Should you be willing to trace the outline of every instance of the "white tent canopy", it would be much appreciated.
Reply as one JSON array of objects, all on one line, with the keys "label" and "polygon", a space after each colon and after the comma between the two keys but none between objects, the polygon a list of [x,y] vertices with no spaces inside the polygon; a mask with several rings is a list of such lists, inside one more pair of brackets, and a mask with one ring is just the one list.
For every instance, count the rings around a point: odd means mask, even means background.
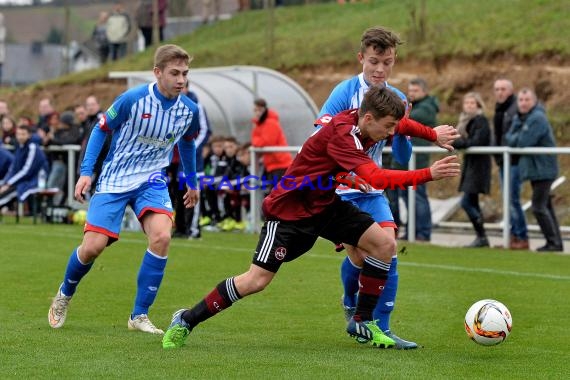
[{"label": "white tent canopy", "polygon": [[[241,142],[250,141],[250,134],[252,126],[251,119],[253,115],[253,99],[260,97],[266,100],[269,107],[277,111],[280,117],[281,125],[287,137],[288,145],[301,145],[313,131],[312,124],[316,118],[318,110],[313,100],[297,83],[290,78],[274,70],[255,66],[230,66],[224,67],[201,69],[190,69],[189,77],[190,83],[190,89],[196,93],[200,102],[206,110],[213,132],[217,134],[234,136]],[[109,72],[109,78],[127,78],[129,88],[155,80],[152,71],[135,71],[131,72]]]}]

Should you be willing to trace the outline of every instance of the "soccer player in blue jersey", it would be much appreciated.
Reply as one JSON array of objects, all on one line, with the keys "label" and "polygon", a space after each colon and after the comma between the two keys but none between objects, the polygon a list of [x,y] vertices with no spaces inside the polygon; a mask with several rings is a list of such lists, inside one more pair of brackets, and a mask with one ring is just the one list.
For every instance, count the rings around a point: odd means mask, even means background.
[{"label": "soccer player in blue jersey", "polygon": [[75,187],[75,198],[83,203],[86,192],[90,189],[94,165],[108,133],[112,135],[111,146],[98,179],[95,192],[90,201],[82,243],[72,252],[61,284],[49,310],[48,317],[50,327],[61,328],[65,321],[69,303],[80,281],[90,270],[94,261],[106,247],[118,239],[122,220],[126,206],[130,205],[136,214],[148,239],[148,245],[138,275],[135,303],[127,325],[129,330],[136,330],[156,334],[164,334],[148,319],[148,311],[155,299],[163,277],[166,264],[171,235],[173,209],[162,171],[169,164],[175,144],[177,144],[187,180],[189,185],[183,200],[187,207],[193,207],[198,200],[199,192],[196,188],[194,139],[199,129],[199,114],[197,105],[187,97],[180,94],[187,84],[187,76],[191,59],[187,52],[175,45],[165,45],[158,48],[155,53],[153,71],[157,81],[130,89],[117,98],[93,129],[81,167],[81,175]]},{"label": "soccer player in blue jersey", "polygon": [[[380,86],[388,88],[397,94],[407,106],[407,100],[403,93],[387,83],[396,60],[396,46],[401,43],[397,35],[381,27],[373,27],[366,30],[362,36],[358,59],[362,66],[362,73],[338,84],[333,90],[321,109],[319,123],[325,123],[330,119],[330,115],[335,115],[345,110],[359,107],[365,94],[371,86]],[[374,311],[373,317],[380,329],[395,342],[391,345],[387,343],[384,347],[394,346],[399,349],[410,349],[417,348],[418,344],[400,338],[391,332],[389,324],[391,312],[393,311],[398,284],[396,245],[396,225],[387,201],[383,194],[383,190],[374,189],[365,193],[355,189],[339,187],[337,192],[343,200],[350,202],[362,210],[368,212],[382,228],[382,232],[392,238],[394,250],[387,282]],[[411,145],[406,135],[417,136],[433,142],[446,149],[453,150],[450,144],[458,135],[454,127],[443,125],[432,129],[405,117],[400,122],[392,140],[393,157],[402,164],[408,161],[411,154]],[[358,279],[362,268],[364,255],[355,247],[345,244],[348,254],[341,266],[341,279],[344,289],[342,301],[346,319],[350,319],[356,308],[359,286]],[[378,166],[382,168],[382,150],[388,141],[383,139],[366,151]],[[337,245],[337,251],[342,250],[342,245]]]}]

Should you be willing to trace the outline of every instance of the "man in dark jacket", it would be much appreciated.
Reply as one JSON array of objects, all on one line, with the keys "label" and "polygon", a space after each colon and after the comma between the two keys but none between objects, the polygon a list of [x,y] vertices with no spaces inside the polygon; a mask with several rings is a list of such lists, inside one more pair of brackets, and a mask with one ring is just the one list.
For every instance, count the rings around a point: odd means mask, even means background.
[{"label": "man in dark jacket", "polygon": [[[77,169],[77,174],[79,175],[82,162],[86,151],[87,143],[93,128],[104,114],[96,97],[91,95],[86,98],[84,107],[87,113],[86,119],[84,122],[80,119],[84,126],[83,133],[81,133],[82,138],[80,143],[81,147],[79,154]],[[97,177],[101,171],[103,163],[109,151],[112,139],[112,134],[107,134],[104,144],[94,167],[94,174],[93,183],[96,183]],[[93,186],[92,192],[96,189]]]},{"label": "man in dark jacket", "polygon": [[[521,156],[519,160],[520,177],[522,181],[530,180],[532,189],[532,211],[546,240],[546,244],[542,247],[538,248],[537,251],[563,251],[563,246],[560,229],[555,213],[552,207],[550,191],[551,185],[558,175],[558,164],[556,155],[542,154],[527,154]],[[513,121],[512,125],[505,138],[510,147],[555,147],[556,145],[552,129],[546,117],[544,109],[537,101],[535,93],[530,88],[524,88],[519,91],[517,98],[518,112]]]},{"label": "man in dark jacket", "polygon": [[[409,118],[432,128],[437,125],[437,114],[439,110],[438,100],[433,96],[429,96],[429,88],[427,82],[422,78],[417,77],[411,80],[408,86],[408,91],[407,96],[412,106]],[[416,212],[416,241],[430,241],[432,227],[431,210],[427,193],[426,183],[416,186],[415,206]],[[416,168],[419,169],[429,167],[429,154],[424,153],[416,154]],[[412,136],[411,140],[413,146],[429,146],[432,144],[426,140]],[[403,190],[392,190],[398,192],[399,196],[403,198],[407,206],[408,193],[407,189]],[[407,166],[399,165],[396,160],[392,160],[392,168],[407,170]],[[392,201],[390,205],[393,210],[397,208],[397,196],[396,201]]]},{"label": "man in dark jacket", "polygon": [[[510,178],[510,216],[511,234],[510,249],[529,249],[527,225],[524,213],[520,200],[520,196],[522,185],[519,170],[519,155],[511,155]],[[517,103],[516,98],[513,92],[513,83],[507,79],[497,79],[494,84],[494,93],[496,102],[495,107],[495,113],[493,118],[494,128],[494,135],[493,137],[495,146],[507,146],[505,136],[511,127],[512,121],[517,112]],[[503,182],[503,156],[499,154],[494,156],[496,162],[499,167],[499,171],[501,183]]]}]

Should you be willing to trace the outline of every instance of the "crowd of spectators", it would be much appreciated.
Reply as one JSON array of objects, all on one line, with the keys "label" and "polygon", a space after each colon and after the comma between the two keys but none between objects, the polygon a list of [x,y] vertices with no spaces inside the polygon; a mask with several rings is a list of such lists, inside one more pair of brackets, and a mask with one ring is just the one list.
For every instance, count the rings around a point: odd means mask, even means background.
[{"label": "crowd of spectators", "polygon": [[[77,174],[77,167],[69,167],[68,152],[60,146],[67,145],[82,146],[78,157],[82,157],[89,134],[101,113],[97,99],[90,95],[84,102],[60,111],[56,109],[50,97],[41,98],[38,102],[38,118],[35,123],[29,115],[14,116],[10,111],[6,101],[0,100],[0,123],[2,127],[0,134],[2,145],[0,149],[0,183],[3,187],[0,193],[0,207],[6,207],[5,211],[14,211],[16,198],[24,204],[26,213],[32,212],[28,201],[31,194],[48,189],[54,192],[52,203],[55,207],[66,205],[68,170]],[[75,160],[78,166],[80,160]]]},{"label": "crowd of spectators", "polygon": [[[78,167],[69,168],[67,151],[50,149],[44,154],[45,148],[66,145],[77,145],[81,146],[76,162],[79,167],[92,128],[104,112],[95,96],[88,96],[84,101],[61,111],[56,108],[49,97],[38,100],[37,119],[35,123],[29,115],[12,115],[6,101],[0,100],[0,138],[3,145],[0,149],[0,207],[13,211],[17,197],[24,205],[32,188],[50,188],[57,191],[53,199],[54,206],[66,206],[68,171],[78,174]],[[250,164],[250,147],[288,146],[276,111],[269,108],[265,99],[254,99],[250,141],[240,142],[232,136],[213,135],[206,112],[192,91],[186,94],[199,104],[202,126],[197,146],[199,175],[211,178],[203,189],[200,203],[195,209],[184,210],[181,191],[175,192],[179,175],[176,154],[168,171],[172,181],[172,197],[177,211],[174,236],[200,239],[202,228],[215,231],[240,231],[247,228],[247,218],[241,213],[249,211],[249,193],[246,187],[232,186],[232,179],[248,177]],[[554,147],[556,142],[544,109],[533,90],[525,87],[515,94],[514,85],[509,79],[501,78],[492,83],[495,99],[495,113],[487,117],[481,96],[474,92],[465,95],[457,127],[462,137],[454,145],[458,149],[476,146]],[[532,210],[547,242],[539,251],[558,251],[564,249],[559,225],[552,205],[550,188],[558,173],[556,155],[511,155],[510,168],[510,220],[511,232],[510,249],[529,249],[526,218],[521,206],[520,195],[524,181],[529,181],[532,188]],[[468,155],[463,158],[463,172],[459,189],[463,194],[461,204],[468,216],[476,233],[476,238],[468,247],[490,246],[484,225],[485,216],[479,204],[479,194],[489,194],[492,174],[490,155]],[[439,108],[437,99],[430,94],[427,82],[421,78],[415,78],[408,84],[408,97],[411,107],[410,118],[435,127]],[[271,184],[279,181],[292,161],[291,154],[286,152],[268,152],[260,155],[259,166],[267,184],[266,195],[270,190]],[[431,212],[426,185],[416,188],[416,241],[427,241],[431,239]],[[395,192],[386,192],[396,220],[400,226],[398,198],[407,199],[407,191],[400,190]],[[96,173],[100,171],[111,142],[109,137],[96,166]],[[499,171],[499,183],[503,185],[503,155],[494,155]],[[429,159],[428,155],[418,154],[415,167],[422,168]],[[392,163],[386,155],[386,167],[405,170],[405,166]],[[222,179],[230,181],[226,187],[219,186]],[[36,163],[39,159],[43,164],[26,165],[26,160]],[[413,145],[419,145],[418,141],[413,140]],[[17,172],[24,169],[30,172]]]}]

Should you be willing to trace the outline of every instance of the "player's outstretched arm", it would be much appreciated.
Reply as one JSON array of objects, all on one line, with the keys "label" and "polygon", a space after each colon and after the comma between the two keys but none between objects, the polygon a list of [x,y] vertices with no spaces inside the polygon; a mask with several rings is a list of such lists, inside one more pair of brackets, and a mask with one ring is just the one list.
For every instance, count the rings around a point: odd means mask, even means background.
[{"label": "player's outstretched arm", "polygon": [[454,149],[452,145],[454,141],[460,137],[458,132],[455,127],[448,125],[441,125],[433,128],[437,135],[437,139],[435,142],[436,145],[449,151],[452,152]]},{"label": "player's outstretched arm", "polygon": [[92,181],[91,176],[86,176],[82,175],[78,180],[76,184],[74,193],[75,199],[81,203],[85,203],[85,196],[86,194],[91,188]]},{"label": "player's outstretched arm", "polygon": [[445,178],[454,177],[458,176],[461,172],[460,165],[458,161],[458,157],[454,155],[448,156],[440,160],[434,162],[430,167],[430,172],[433,181]]}]

